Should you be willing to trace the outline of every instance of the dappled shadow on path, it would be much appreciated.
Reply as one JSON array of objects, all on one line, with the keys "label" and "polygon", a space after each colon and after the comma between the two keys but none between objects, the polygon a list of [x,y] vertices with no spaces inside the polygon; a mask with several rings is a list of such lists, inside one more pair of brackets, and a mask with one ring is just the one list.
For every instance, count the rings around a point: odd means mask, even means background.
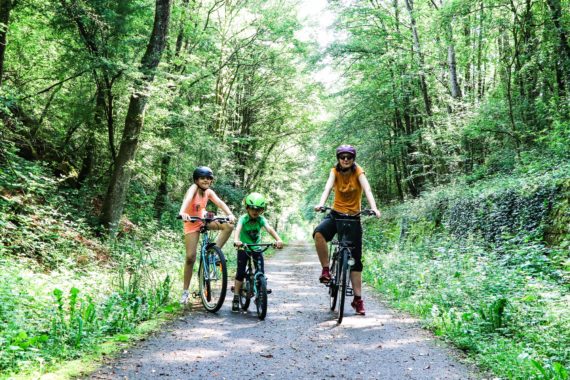
[{"label": "dappled shadow on path", "polygon": [[143,342],[116,361],[101,368],[91,376],[95,379],[123,378],[140,379],[161,377],[180,378],[214,377],[224,379],[266,377],[278,379],[302,378],[401,379],[462,379],[475,378],[468,369],[451,358],[447,350],[436,347],[428,333],[417,328],[413,319],[395,316],[373,297],[367,297],[367,317],[356,316],[350,307],[346,307],[346,316],[341,326],[336,324],[336,314],[329,311],[327,289],[317,281],[320,268],[314,251],[306,244],[286,248],[267,261],[266,270],[273,293],[269,297],[268,315],[265,321],[258,321],[253,303],[248,312],[232,313],[230,301],[215,315],[206,312],[197,307],[153,338]]}]

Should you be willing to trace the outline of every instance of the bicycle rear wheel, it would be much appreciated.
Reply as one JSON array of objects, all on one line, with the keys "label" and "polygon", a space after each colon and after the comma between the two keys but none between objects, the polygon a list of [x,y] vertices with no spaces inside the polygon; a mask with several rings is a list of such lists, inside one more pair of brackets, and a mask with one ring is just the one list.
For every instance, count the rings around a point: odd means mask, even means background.
[{"label": "bicycle rear wheel", "polygon": [[200,260],[199,275],[199,290],[202,303],[205,309],[210,312],[217,312],[221,307],[225,299],[227,287],[227,270],[225,256],[219,247],[212,245],[206,251],[204,260]]},{"label": "bicycle rear wheel", "polygon": [[331,311],[335,310],[338,297],[338,282],[340,278],[340,267],[338,264],[338,259],[337,250],[332,254],[330,266],[331,280],[329,283],[330,309]]},{"label": "bicycle rear wheel", "polygon": [[348,283],[349,267],[347,261],[348,253],[345,249],[340,253],[341,261],[339,264],[340,270],[339,287],[338,291],[340,296],[339,304],[338,317],[337,323],[341,324],[343,318],[345,301]]},{"label": "bicycle rear wheel", "polygon": [[265,319],[267,312],[267,291],[266,280],[264,276],[260,275],[257,281],[257,290],[256,305],[258,318],[261,320]]}]

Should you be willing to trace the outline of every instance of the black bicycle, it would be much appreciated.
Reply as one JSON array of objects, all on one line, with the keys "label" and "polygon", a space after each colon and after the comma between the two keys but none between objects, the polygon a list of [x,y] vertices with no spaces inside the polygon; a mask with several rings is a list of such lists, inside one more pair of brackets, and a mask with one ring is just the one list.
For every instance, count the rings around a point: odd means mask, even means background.
[{"label": "black bicycle", "polygon": [[337,240],[330,241],[329,256],[329,264],[331,279],[327,284],[330,300],[330,310],[334,311],[338,303],[338,314],[337,323],[341,324],[344,313],[345,297],[354,295],[350,280],[350,269],[356,263],[352,256],[353,242],[349,240],[351,231],[360,223],[358,217],[362,215],[375,215],[374,211],[367,209],[352,215],[340,213],[327,206],[320,208],[320,212],[334,211],[337,230]]},{"label": "black bicycle", "polygon": [[256,306],[257,315],[260,320],[264,320],[267,314],[268,298],[267,296],[271,291],[267,289],[267,279],[264,273],[261,269],[261,261],[263,253],[270,247],[275,247],[275,243],[260,243],[256,244],[243,244],[237,248],[246,252],[248,258],[245,278],[241,287],[239,297],[240,306],[242,310],[247,311],[250,305],[252,297]]},{"label": "black bicycle", "polygon": [[[221,307],[225,299],[227,288],[227,269],[225,256],[222,251],[212,240],[208,226],[210,222],[228,223],[229,219],[225,217],[218,217],[208,212],[205,218],[195,217],[191,217],[186,221],[195,222],[203,222],[200,231],[201,237],[200,260],[198,272],[199,284],[199,295],[205,309],[210,312],[217,312]],[[198,296],[194,292],[194,298]],[[178,218],[183,219],[180,215]]]}]

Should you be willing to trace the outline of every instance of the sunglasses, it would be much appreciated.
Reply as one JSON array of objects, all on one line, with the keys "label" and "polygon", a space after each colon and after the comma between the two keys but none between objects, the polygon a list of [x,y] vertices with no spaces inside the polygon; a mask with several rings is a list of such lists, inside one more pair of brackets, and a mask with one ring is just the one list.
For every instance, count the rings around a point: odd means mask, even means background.
[{"label": "sunglasses", "polygon": [[340,160],[353,160],[354,158],[354,156],[350,155],[339,155],[338,158]]}]

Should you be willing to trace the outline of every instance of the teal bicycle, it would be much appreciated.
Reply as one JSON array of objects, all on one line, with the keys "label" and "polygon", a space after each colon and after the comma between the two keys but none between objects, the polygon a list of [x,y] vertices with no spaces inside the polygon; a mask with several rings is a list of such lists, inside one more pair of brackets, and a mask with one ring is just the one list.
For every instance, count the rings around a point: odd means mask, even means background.
[{"label": "teal bicycle", "polygon": [[229,219],[225,217],[218,217],[208,212],[205,218],[195,217],[188,218],[187,221],[194,222],[202,222],[202,226],[200,230],[201,240],[198,275],[199,283],[199,295],[193,294],[195,298],[199,296],[205,309],[213,313],[218,311],[221,307],[225,299],[227,288],[227,266],[225,257],[221,249],[213,242],[208,225],[211,222],[228,223]]},{"label": "teal bicycle", "polygon": [[256,244],[243,244],[237,248],[246,252],[248,258],[245,278],[240,290],[239,298],[241,310],[247,311],[250,305],[251,299],[253,299],[256,306],[257,315],[260,320],[264,320],[267,314],[268,296],[271,292],[267,287],[267,279],[262,268],[261,261],[263,252],[271,247],[275,247],[275,243],[260,243]]}]

